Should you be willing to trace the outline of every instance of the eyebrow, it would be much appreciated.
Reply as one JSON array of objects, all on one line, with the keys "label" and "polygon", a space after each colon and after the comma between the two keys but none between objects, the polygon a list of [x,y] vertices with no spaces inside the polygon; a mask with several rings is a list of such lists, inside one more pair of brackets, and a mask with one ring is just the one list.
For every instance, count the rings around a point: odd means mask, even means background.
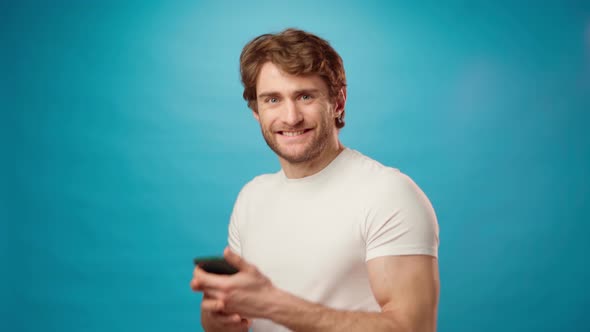
[{"label": "eyebrow", "polygon": [[[307,93],[310,94],[314,93],[318,93],[322,92],[318,89],[301,89],[293,91],[292,95],[298,95]],[[274,91],[269,91],[267,92],[263,92],[259,94],[258,94],[257,98],[272,97],[282,95],[278,92]]]}]

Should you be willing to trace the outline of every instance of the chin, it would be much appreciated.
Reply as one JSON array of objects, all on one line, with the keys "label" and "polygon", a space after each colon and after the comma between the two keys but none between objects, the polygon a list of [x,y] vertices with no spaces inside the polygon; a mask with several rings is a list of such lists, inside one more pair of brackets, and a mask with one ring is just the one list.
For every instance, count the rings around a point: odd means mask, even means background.
[{"label": "chin", "polygon": [[315,158],[319,154],[311,147],[307,146],[307,147],[300,149],[279,149],[277,154],[282,158],[287,161],[291,163],[301,163],[306,162]]}]

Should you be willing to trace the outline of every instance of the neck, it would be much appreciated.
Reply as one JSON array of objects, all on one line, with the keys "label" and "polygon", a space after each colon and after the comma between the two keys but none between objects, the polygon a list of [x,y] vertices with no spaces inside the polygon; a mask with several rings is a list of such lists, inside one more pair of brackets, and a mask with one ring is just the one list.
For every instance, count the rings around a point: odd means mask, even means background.
[{"label": "neck", "polygon": [[335,159],[344,148],[340,141],[336,140],[336,144],[331,144],[315,159],[300,163],[294,164],[287,161],[279,157],[280,164],[286,177],[290,179],[297,179],[313,175],[321,171]]}]

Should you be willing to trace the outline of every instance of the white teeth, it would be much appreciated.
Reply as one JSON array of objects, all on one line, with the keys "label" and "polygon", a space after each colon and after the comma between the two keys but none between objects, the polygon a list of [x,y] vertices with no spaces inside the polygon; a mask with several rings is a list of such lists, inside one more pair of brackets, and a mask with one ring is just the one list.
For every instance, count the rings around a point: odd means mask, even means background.
[{"label": "white teeth", "polygon": [[304,133],[304,131],[283,131],[283,135],[286,136],[296,136],[300,135]]}]

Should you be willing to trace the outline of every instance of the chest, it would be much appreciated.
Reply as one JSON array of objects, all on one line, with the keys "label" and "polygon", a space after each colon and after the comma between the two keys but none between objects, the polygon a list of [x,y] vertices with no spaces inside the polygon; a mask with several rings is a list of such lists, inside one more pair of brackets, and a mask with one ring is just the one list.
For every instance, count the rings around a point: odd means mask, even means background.
[{"label": "chest", "polygon": [[341,284],[342,279],[365,271],[365,257],[366,247],[360,227],[362,216],[359,209],[351,205],[341,206],[319,196],[308,200],[275,197],[270,204],[261,205],[248,211],[244,229],[240,230],[242,254],[246,260],[254,264],[279,287],[301,295],[308,292],[316,293],[314,289]]}]

